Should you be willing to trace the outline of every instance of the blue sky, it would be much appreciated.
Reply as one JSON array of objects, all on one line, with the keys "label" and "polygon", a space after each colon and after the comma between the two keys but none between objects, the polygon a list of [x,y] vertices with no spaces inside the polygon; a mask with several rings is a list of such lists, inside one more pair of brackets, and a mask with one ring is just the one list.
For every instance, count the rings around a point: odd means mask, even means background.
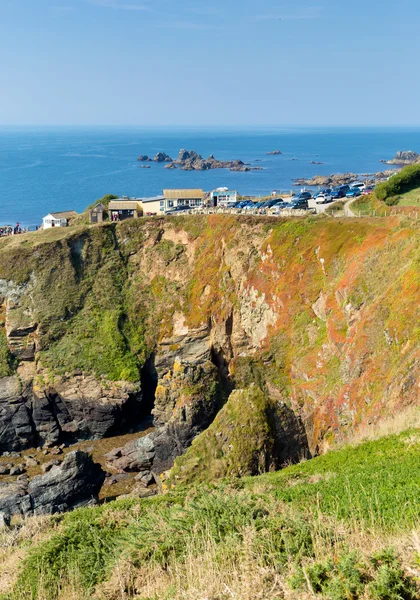
[{"label": "blue sky", "polygon": [[0,124],[165,125],[420,125],[418,61],[420,54],[420,1],[413,0],[280,0],[0,0]]}]

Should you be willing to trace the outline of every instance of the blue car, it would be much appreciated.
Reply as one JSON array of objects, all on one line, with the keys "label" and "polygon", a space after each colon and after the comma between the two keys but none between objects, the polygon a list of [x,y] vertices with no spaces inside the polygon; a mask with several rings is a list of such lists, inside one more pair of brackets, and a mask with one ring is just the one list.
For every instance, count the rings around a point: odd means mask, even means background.
[{"label": "blue car", "polygon": [[346,197],[349,198],[351,198],[361,196],[361,192],[359,188],[355,187],[353,188],[352,188],[346,193]]}]

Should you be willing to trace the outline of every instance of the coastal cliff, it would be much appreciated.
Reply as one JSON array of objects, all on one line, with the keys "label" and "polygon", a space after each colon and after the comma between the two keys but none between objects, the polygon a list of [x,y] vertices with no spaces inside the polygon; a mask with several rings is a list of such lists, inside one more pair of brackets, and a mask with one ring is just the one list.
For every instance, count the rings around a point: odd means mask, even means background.
[{"label": "coastal cliff", "polygon": [[[144,420],[153,417],[155,430],[107,453],[107,466],[115,473],[137,472],[147,480],[167,471],[199,435],[211,427],[205,452],[190,455],[205,442],[197,442],[188,453],[188,480],[201,473],[203,456],[213,456],[211,437],[215,441],[216,473],[251,473],[280,468],[283,463],[322,452],[364,427],[374,427],[389,415],[418,401],[420,376],[418,315],[418,296],[420,288],[418,228],[393,219],[341,221],[324,218],[288,220],[220,215],[188,216],[169,219],[146,219],[35,234],[0,241],[0,288],[2,323],[0,331],[0,451],[15,451],[104,438],[136,430]],[[236,429],[235,415],[242,402],[247,422],[266,423],[256,429],[250,426],[250,444],[256,442],[261,451],[244,457],[245,465],[235,463],[229,431]]]}]

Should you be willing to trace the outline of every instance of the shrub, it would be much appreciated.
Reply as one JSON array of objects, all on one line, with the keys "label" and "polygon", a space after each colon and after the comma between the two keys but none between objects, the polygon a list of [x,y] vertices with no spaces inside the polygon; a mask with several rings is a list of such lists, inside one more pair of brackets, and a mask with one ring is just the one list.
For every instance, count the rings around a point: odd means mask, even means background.
[{"label": "shrub", "polygon": [[383,200],[389,205],[393,205],[398,203],[398,199],[394,200],[394,197],[409,191],[414,188],[420,187],[420,164],[407,166],[398,173],[394,175],[387,181],[378,185],[375,189],[375,194],[378,199]]}]

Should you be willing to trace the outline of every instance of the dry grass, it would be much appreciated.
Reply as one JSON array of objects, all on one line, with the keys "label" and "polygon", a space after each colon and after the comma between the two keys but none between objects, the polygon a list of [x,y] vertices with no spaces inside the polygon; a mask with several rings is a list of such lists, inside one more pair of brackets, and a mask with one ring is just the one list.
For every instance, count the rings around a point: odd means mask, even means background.
[{"label": "dry grass", "polygon": [[39,543],[51,536],[54,532],[51,527],[51,521],[49,517],[31,517],[23,519],[15,516],[12,528],[5,528],[0,530],[0,592],[5,593],[11,590],[16,581],[19,571],[19,567],[26,556],[32,543]]},{"label": "dry grass", "polygon": [[377,422],[359,428],[354,431],[348,436],[341,443],[336,445],[336,447],[343,447],[349,445],[357,445],[369,441],[374,441],[392,435],[397,435],[410,429],[420,429],[420,405],[413,405],[405,408],[385,419],[385,417]]}]

